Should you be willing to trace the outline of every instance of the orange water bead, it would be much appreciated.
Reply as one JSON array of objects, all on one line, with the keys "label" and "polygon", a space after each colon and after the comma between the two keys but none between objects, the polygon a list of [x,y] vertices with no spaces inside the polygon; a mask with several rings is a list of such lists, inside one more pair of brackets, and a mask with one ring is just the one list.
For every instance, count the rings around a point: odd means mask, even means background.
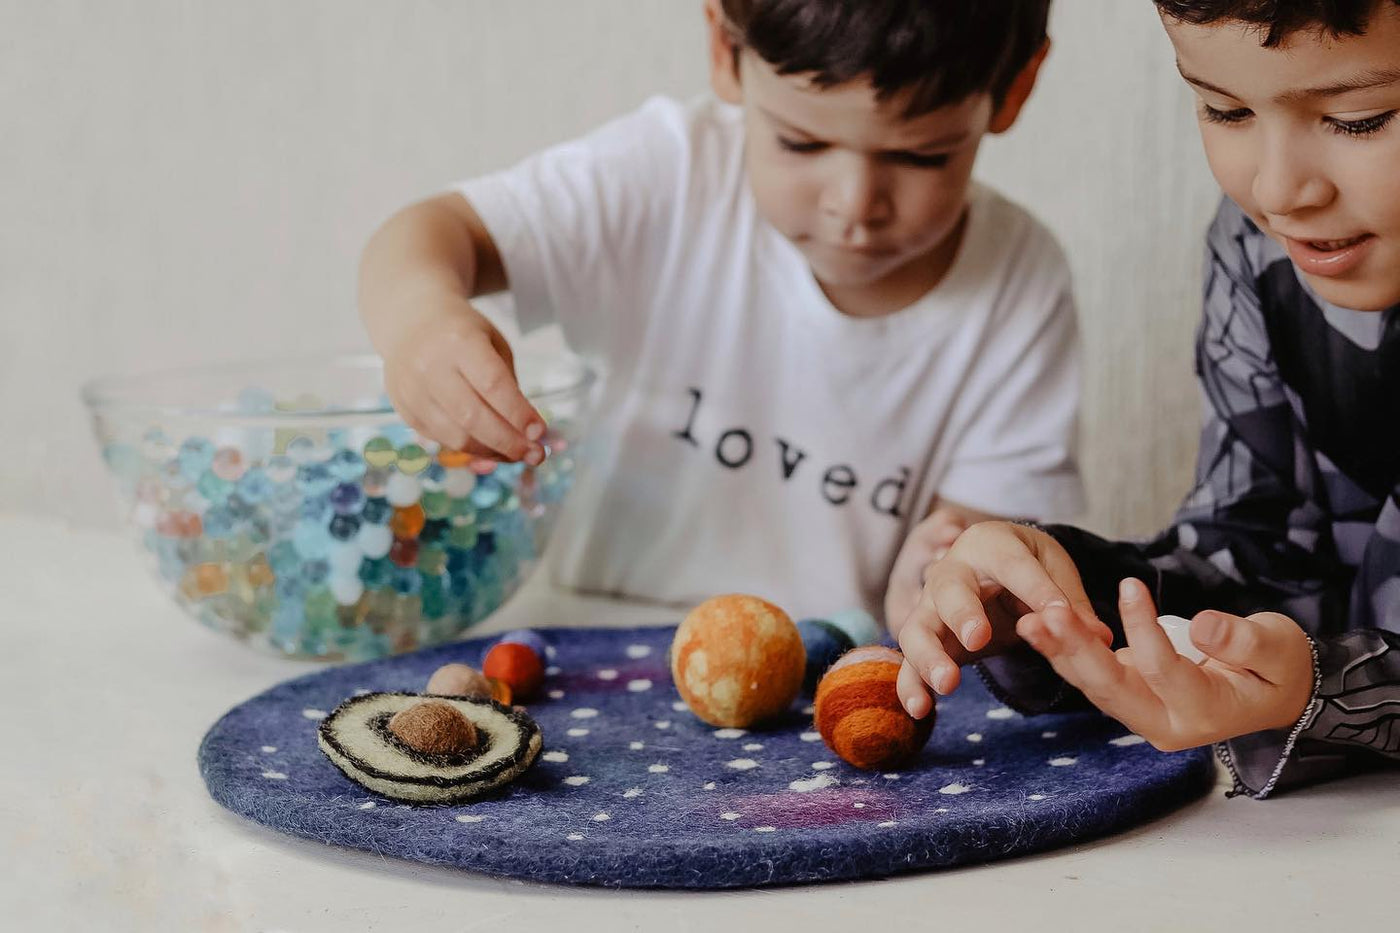
[{"label": "orange water bead", "polygon": [[514,697],[521,700],[529,700],[537,693],[545,678],[544,661],[527,645],[510,642],[502,642],[493,646],[486,654],[482,666],[482,671],[487,677],[499,680],[509,687]]},{"label": "orange water bead", "polygon": [[905,763],[916,757],[928,740],[936,718],[932,711],[920,721],[911,717],[899,700],[896,683],[903,657],[898,651],[880,646],[870,646],[849,651],[829,669],[818,685],[815,701],[815,717],[817,729],[827,746],[845,761],[861,769],[885,769]]},{"label": "orange water bead", "polygon": [[159,533],[167,537],[184,538],[191,538],[198,537],[202,532],[202,522],[198,514],[191,511],[178,510],[164,513],[157,519],[156,528]]},{"label": "orange water bead", "polygon": [[461,451],[444,450],[438,452],[437,459],[441,466],[447,469],[469,467],[474,458],[472,454]]},{"label": "orange water bead", "polygon": [[389,524],[392,532],[396,538],[407,539],[416,538],[423,529],[426,519],[425,511],[420,504],[415,503],[410,506],[395,508]]}]

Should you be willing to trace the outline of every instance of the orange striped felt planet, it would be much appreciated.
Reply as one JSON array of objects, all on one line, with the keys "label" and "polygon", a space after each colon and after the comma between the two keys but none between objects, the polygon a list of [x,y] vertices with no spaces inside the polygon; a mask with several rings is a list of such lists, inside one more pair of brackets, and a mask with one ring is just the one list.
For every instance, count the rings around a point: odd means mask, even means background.
[{"label": "orange striped felt planet", "polygon": [[921,720],[913,719],[903,707],[897,695],[896,680],[903,657],[897,650],[881,646],[867,646],[848,651],[827,672],[818,685],[815,700],[815,717],[817,729],[827,746],[845,761],[861,769],[884,769],[905,763],[915,758],[929,738],[936,717],[932,711]]}]

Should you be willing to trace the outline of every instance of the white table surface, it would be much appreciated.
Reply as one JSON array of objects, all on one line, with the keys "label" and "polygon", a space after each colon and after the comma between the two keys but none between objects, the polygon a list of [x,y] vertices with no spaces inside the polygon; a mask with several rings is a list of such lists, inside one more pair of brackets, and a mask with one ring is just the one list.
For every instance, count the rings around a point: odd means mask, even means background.
[{"label": "white table surface", "polygon": [[[1333,783],[1262,802],[1223,798],[1224,780],[1206,798],[1134,831],[1062,850],[970,868],[866,882],[721,892],[621,891],[524,883],[384,858],[285,837],[223,811],[206,793],[194,761],[201,736],[228,707],[313,666],[257,654],[193,623],[158,589],[128,538],[34,518],[0,517],[0,678],[11,701],[0,732],[6,756],[0,771],[0,927],[16,930],[365,930],[616,931],[890,929],[1091,930],[1366,930],[1398,923],[1393,887],[1400,879],[1400,785],[1393,772]],[[675,622],[665,610],[579,598],[533,585],[476,631],[481,633],[563,618],[572,624],[629,625]]]}]

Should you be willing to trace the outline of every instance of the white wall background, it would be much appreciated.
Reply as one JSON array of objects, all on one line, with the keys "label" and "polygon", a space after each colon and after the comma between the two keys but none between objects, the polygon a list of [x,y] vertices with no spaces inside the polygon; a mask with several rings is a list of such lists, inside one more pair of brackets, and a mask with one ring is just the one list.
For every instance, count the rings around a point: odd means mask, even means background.
[{"label": "white wall background", "polygon": [[[0,511],[48,513],[79,524],[116,526],[117,514],[76,390],[89,375],[317,349],[354,352],[368,347],[352,307],[357,254],[373,227],[391,211],[456,179],[506,164],[541,146],[579,133],[657,93],[689,95],[705,88],[701,0],[148,0],[120,4],[89,0],[0,0]],[[1189,369],[1198,290],[1200,235],[1217,197],[1200,154],[1188,98],[1148,0],[1058,0],[1052,27],[1056,44],[1036,95],[1016,131],[986,144],[979,174],[1028,206],[1060,234],[1075,267],[1088,360],[1084,452],[1093,505],[1087,524],[1110,533],[1147,534],[1168,516],[1189,482],[1199,408]]]}]

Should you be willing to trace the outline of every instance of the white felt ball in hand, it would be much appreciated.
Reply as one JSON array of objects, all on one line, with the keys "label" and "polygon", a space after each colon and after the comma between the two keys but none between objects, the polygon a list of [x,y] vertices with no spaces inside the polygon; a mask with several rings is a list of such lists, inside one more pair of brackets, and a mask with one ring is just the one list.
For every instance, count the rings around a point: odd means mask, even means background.
[{"label": "white felt ball in hand", "polygon": [[1189,634],[1190,620],[1174,615],[1161,615],[1157,620],[1159,625],[1167,635],[1177,653],[1181,656],[1197,664],[1203,662],[1207,657],[1192,641]]}]

